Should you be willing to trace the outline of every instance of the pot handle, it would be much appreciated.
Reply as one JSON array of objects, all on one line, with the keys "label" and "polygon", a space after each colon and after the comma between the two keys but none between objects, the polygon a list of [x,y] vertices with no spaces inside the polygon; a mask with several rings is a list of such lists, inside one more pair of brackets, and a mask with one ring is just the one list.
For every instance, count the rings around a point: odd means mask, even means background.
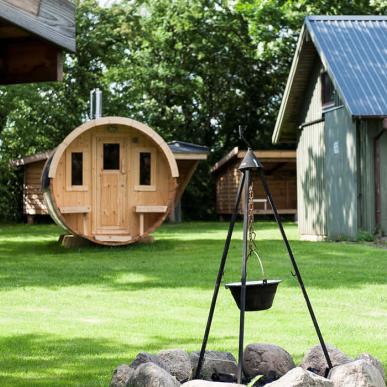
[{"label": "pot handle", "polygon": [[267,279],[266,281],[265,276],[266,278],[264,269],[261,259],[258,254],[255,250],[252,250],[251,253],[254,253],[257,258],[261,269],[262,275],[262,276],[264,283],[267,283]]}]

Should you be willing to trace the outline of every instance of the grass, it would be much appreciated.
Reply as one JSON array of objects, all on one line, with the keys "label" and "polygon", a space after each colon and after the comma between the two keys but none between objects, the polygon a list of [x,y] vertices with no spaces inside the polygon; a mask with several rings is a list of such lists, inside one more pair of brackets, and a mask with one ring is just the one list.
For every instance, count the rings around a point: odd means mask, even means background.
[{"label": "grass", "polygon": [[[165,225],[156,232],[157,243],[119,248],[88,247],[68,251],[56,244],[60,229],[52,225],[0,225],[0,386],[108,386],[112,371],[119,364],[129,362],[140,351],[157,352],[162,349],[179,347],[190,351],[199,350],[227,227],[227,223],[187,223],[179,225]],[[299,242],[295,225],[287,224],[286,229],[326,341],[354,357],[363,352],[371,353],[387,365],[386,341],[387,296],[387,250],[368,244]],[[283,279],[271,310],[247,314],[245,342],[269,342],[282,346],[292,354],[296,362],[300,362],[306,350],[318,342],[299,288],[290,273],[291,266],[274,224],[270,222],[257,223],[258,245],[269,277]],[[221,289],[208,349],[237,351],[239,313],[228,291]],[[225,281],[239,280],[240,276],[241,244],[241,225],[237,224],[225,273]],[[249,265],[250,278],[259,277],[258,263],[252,261]]]}]

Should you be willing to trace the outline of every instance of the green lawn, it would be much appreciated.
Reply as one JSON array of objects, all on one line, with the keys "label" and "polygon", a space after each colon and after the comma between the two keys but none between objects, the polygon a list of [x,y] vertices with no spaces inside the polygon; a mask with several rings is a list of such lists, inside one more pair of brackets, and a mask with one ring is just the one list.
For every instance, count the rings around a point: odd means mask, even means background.
[{"label": "green lawn", "polygon": [[[0,226],[0,386],[26,386],[106,386],[116,365],[129,362],[139,351],[157,352],[162,349],[179,347],[190,351],[199,349],[206,320],[214,283],[227,229],[227,223],[187,223],[178,225],[165,225],[156,232],[156,243],[122,248],[89,247],[76,250],[67,250],[57,245],[60,230],[54,225],[35,225]],[[387,250],[370,245],[347,243],[314,243],[297,241],[297,226],[287,223],[286,228],[325,339],[351,356],[364,352],[373,354],[387,365],[387,301]],[[258,244],[269,277],[283,279],[271,310],[247,314],[245,343],[267,342],[284,346],[299,363],[305,350],[318,342],[299,288],[290,273],[291,266],[274,224],[267,222],[256,224]],[[221,290],[208,349],[237,351],[239,312],[227,290]],[[239,223],[233,239],[225,275],[225,280],[240,280],[241,228]],[[250,278],[259,276],[258,265],[253,261],[249,264]]]}]

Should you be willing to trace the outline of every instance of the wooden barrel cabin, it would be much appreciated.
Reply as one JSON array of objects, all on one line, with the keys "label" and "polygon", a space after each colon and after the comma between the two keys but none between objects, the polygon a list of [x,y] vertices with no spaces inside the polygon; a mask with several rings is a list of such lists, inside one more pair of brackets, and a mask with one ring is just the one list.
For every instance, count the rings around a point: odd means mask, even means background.
[{"label": "wooden barrel cabin", "polygon": [[[110,245],[121,245],[133,243],[147,236],[161,224],[173,207],[178,190],[179,171],[176,159],[170,148],[160,135],[146,125],[131,119],[119,117],[103,117],[86,123],[73,130],[54,151],[45,164],[42,175],[42,186],[45,203],[51,216],[58,224],[72,233],[99,244]],[[206,154],[198,158],[205,159]]]}]

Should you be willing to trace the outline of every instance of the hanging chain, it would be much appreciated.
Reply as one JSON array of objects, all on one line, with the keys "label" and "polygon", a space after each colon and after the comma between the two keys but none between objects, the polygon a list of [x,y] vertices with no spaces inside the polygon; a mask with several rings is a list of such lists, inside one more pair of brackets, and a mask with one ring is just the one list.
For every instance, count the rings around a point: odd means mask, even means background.
[{"label": "hanging chain", "polygon": [[255,241],[256,235],[254,228],[254,196],[253,187],[252,183],[249,187],[249,199],[248,220],[248,229],[249,239],[248,252],[248,256],[250,256],[256,249],[256,245]]},{"label": "hanging chain", "polygon": [[249,237],[248,246],[248,252],[247,259],[252,255],[254,254],[257,258],[262,272],[263,278],[265,278],[265,274],[262,262],[257,252],[256,242],[255,241],[256,237],[256,233],[254,227],[254,197],[253,186],[252,183],[249,187],[249,197],[248,220],[248,233]]}]

